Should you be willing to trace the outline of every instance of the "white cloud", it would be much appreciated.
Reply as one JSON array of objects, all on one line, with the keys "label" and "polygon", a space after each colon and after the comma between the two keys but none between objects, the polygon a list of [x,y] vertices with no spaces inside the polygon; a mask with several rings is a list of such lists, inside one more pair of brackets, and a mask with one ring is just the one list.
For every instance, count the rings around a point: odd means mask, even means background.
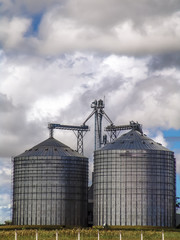
[{"label": "white cloud", "polygon": [[[154,5],[146,3],[146,6],[142,1],[142,6],[136,3],[132,3],[129,11],[133,14],[129,14],[128,10],[130,3],[122,2],[114,0],[114,5],[108,3],[103,1],[99,3],[84,1],[68,1],[58,5],[56,1],[46,2],[42,6],[42,1],[38,2],[31,1],[27,3],[18,0],[15,7],[23,14],[23,8],[30,12],[39,11],[42,15],[42,19],[40,23],[38,33],[34,36],[29,35],[25,39],[24,35],[33,23],[33,16],[30,21],[31,15],[27,18],[16,16],[10,18],[4,17],[0,19],[0,39],[5,49],[12,49],[31,54],[35,54],[56,56],[63,53],[72,53],[76,51],[91,51],[105,53],[140,55],[178,51],[180,50],[179,42],[180,40],[180,14],[175,7],[178,3],[176,2],[175,6],[168,11],[166,7],[161,9],[162,3],[157,5],[155,0]],[[120,15],[117,9],[124,10],[126,14]],[[104,9],[105,11],[96,12],[98,8]],[[146,10],[147,16],[144,15],[143,8]],[[133,10],[138,10],[134,16]],[[159,10],[159,15],[155,7],[155,5]],[[43,15],[41,10],[44,10]]]},{"label": "white cloud", "polygon": [[112,24],[118,20],[116,19],[122,20],[131,18],[135,21],[140,21],[140,19],[145,18],[160,16],[165,16],[179,9],[180,5],[178,0],[169,1],[167,0],[163,0],[153,1],[149,2],[148,0],[139,0],[136,2],[129,0],[112,0],[110,3],[105,0],[98,0],[100,1],[92,0],[68,0],[64,1],[54,0],[38,0],[40,1],[33,0],[29,1],[19,0],[0,0],[2,13],[7,12],[10,14],[17,13],[36,14],[43,11],[47,11],[49,9],[53,6],[58,4],[62,6],[61,14],[63,13],[74,18],[76,18],[80,21],[85,22],[90,22],[99,25],[103,25]]},{"label": "white cloud", "polygon": [[0,208],[0,223],[3,224],[5,224],[3,223],[7,220],[11,220],[11,210],[8,206],[7,209],[5,206],[4,208]]},{"label": "white cloud", "polygon": [[4,95],[5,93],[9,99],[10,97],[15,105],[26,103],[26,106],[31,106],[42,97],[42,98],[66,96],[67,91],[71,96],[75,90],[79,88],[83,84],[88,84],[88,75],[85,80],[83,75],[80,74],[88,74],[95,70],[96,72],[96,68],[95,63],[99,64],[99,60],[90,55],[90,56],[82,54],[77,53],[72,56],[66,54],[64,57],[50,60],[46,59],[32,58],[26,57],[13,59],[9,59],[2,61],[1,65],[3,70],[0,74],[0,76],[3,79],[0,84],[0,90]]},{"label": "white cloud", "polygon": [[[10,187],[11,179],[11,167],[12,167],[11,163],[11,159],[9,158],[4,158],[4,160],[1,156],[0,159],[0,183],[1,191],[5,192],[5,191],[9,191]],[[6,196],[8,195],[4,195],[4,197]],[[4,186],[5,186],[6,186],[5,189]],[[4,189],[3,191],[3,187]],[[1,204],[1,200],[0,202]]]},{"label": "white cloud", "polygon": [[90,22],[81,22],[77,17],[61,14],[62,9],[56,7],[44,15],[40,25],[38,38],[34,38],[32,43],[39,53],[43,55],[57,55],[65,52],[84,51],[98,51],[107,53],[126,54],[135,54],[135,55],[166,52],[180,50],[179,44],[180,38],[180,13],[176,12],[169,16],[157,17],[143,21],[143,24],[137,25],[133,20],[125,19],[122,21],[118,21],[114,22],[114,25],[99,26]]},{"label": "white cloud", "polygon": [[5,49],[18,48],[24,41],[24,35],[28,29],[30,25],[30,20],[25,18],[22,18],[14,17],[11,19],[6,18],[8,17],[2,17],[4,18],[0,18],[0,40],[1,46],[2,44]]},{"label": "white cloud", "polygon": [[0,175],[3,174],[5,174],[9,176],[11,175],[11,170],[10,169],[6,167],[5,169],[4,167],[0,169]]},{"label": "white cloud", "polygon": [[168,144],[165,138],[164,137],[162,132],[158,131],[157,130],[156,135],[153,139],[155,141],[162,144],[164,147],[167,147]]},{"label": "white cloud", "polygon": [[114,26],[114,30],[116,41],[116,47],[119,52],[136,54],[137,53],[151,53],[166,52],[174,50],[179,50],[179,44],[180,36],[179,32],[180,26],[179,21],[180,17],[180,13],[176,13],[168,17],[151,19],[150,21],[146,21],[139,27],[135,26],[132,21],[126,21]]},{"label": "white cloud", "polygon": [[153,128],[162,127],[166,129],[171,128],[179,128],[180,119],[179,110],[179,91],[180,87],[179,76],[180,73],[178,69],[172,72],[164,70],[153,72],[149,72],[148,65],[150,57],[140,58],[112,55],[103,57],[86,53],[75,53],[74,55],[66,54],[59,58],[54,58],[44,59],[32,57],[27,57],[12,59],[4,55],[0,63],[3,70],[0,74],[1,79],[3,79],[0,83],[1,101],[5,111],[1,120],[1,126],[3,126],[1,147],[3,156],[8,156],[8,150],[7,146],[12,145],[10,154],[15,155],[23,151],[24,137],[28,136],[26,147],[38,137],[35,143],[42,138],[41,136],[48,136],[47,127],[47,122],[61,122],[61,124],[82,124],[86,117],[91,111],[90,106],[91,102],[95,99],[106,97],[107,113],[116,125],[127,123],[131,120],[138,121],[143,124],[146,128]]},{"label": "white cloud", "polygon": [[27,120],[30,121],[34,121],[37,119],[38,119],[42,120],[46,118],[53,119],[60,114],[62,110],[66,108],[71,102],[73,99],[73,94],[68,93],[66,94],[62,94],[62,95],[58,97],[54,97],[52,96],[48,98],[49,97],[40,98],[42,99],[37,100],[27,114]]},{"label": "white cloud", "polygon": [[[7,205],[6,204],[8,202],[10,202],[10,198],[9,194],[1,194],[0,197],[0,204],[1,208],[5,208],[3,207]],[[7,207],[8,207],[9,206],[7,206]]]},{"label": "white cloud", "polygon": [[134,1],[128,0],[113,0],[110,2],[103,0],[96,1],[97,0],[71,0],[66,2],[67,5],[65,5],[63,10],[58,13],[64,15],[70,18],[76,19],[80,24],[84,24],[93,26],[97,26],[102,29],[105,30],[114,26],[120,23],[125,22],[129,20],[135,23],[136,26],[142,25],[146,21],[154,19],[161,17],[167,17],[171,15],[179,9],[180,5],[178,0],[175,0],[170,2],[167,0],[158,0],[153,1],[143,0]]},{"label": "white cloud", "polygon": [[0,10],[1,12],[5,12],[12,8],[13,6],[12,0],[0,0],[0,4],[1,6]]},{"label": "white cloud", "polygon": [[24,13],[28,14],[37,14],[40,12],[44,11],[49,8],[54,4],[62,4],[60,3],[64,1],[54,0],[37,0],[39,1],[33,0],[26,0],[28,1],[20,0],[0,0],[1,8],[0,7],[0,12],[10,14],[18,14],[26,12]]}]

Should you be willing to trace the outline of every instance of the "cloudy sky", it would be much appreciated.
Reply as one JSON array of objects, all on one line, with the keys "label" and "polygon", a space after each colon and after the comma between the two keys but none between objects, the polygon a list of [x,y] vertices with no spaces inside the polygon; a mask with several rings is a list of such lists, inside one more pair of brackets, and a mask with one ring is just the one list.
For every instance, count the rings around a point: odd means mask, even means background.
[{"label": "cloudy sky", "polygon": [[[180,182],[180,104],[180,0],[174,0],[110,0],[24,0],[0,0],[0,222],[10,218],[11,194],[11,157],[19,154],[47,138],[49,134],[47,128],[48,122],[80,125],[91,112],[90,104],[95,99],[105,98],[106,112],[116,125],[127,124],[132,120],[140,122],[143,126],[144,132],[175,152],[177,163],[177,196],[180,196],[180,190],[178,186]],[[76,139],[72,132],[62,132],[57,130],[54,137],[73,148],[76,148]],[[89,144],[93,138],[93,118],[88,122],[92,131],[85,136],[85,155],[92,159],[93,145]]]}]

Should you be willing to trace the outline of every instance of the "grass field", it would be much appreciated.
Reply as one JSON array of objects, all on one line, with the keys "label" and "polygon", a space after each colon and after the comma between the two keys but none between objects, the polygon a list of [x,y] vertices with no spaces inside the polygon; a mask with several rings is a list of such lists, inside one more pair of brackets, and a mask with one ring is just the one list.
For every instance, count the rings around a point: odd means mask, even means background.
[{"label": "grass field", "polygon": [[[120,239],[120,233],[121,231],[122,240],[141,240],[141,230],[139,229],[127,229],[123,228],[122,230],[103,230],[93,229],[89,228],[91,229],[61,229],[57,230],[58,234],[58,240],[78,240],[78,232],[80,232],[80,239],[83,240],[98,240],[98,230],[99,232],[99,240],[116,240]],[[16,230],[17,234],[17,240],[36,240],[36,229],[20,229],[20,228]],[[159,229],[152,230],[148,229],[142,231],[143,233],[143,240],[162,240],[162,231]],[[47,230],[39,229],[37,230],[38,234],[38,240],[56,240],[56,230]],[[11,229],[0,227],[0,240],[14,240],[15,238],[15,230],[10,228]],[[174,229],[166,229],[168,230],[164,230],[164,240],[180,240],[180,230]]]}]

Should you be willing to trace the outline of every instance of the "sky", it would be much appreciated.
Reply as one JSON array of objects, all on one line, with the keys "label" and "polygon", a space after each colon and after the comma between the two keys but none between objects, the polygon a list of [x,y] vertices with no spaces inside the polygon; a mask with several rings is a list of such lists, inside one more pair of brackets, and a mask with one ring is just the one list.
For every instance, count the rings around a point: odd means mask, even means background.
[{"label": "sky", "polygon": [[[11,218],[11,197],[12,193],[11,184],[11,158],[21,153],[49,137],[47,126],[49,122],[73,125],[81,125],[92,111],[90,105],[96,99],[105,99],[105,111],[111,119],[115,125],[127,124],[132,120],[137,121],[143,125],[143,130],[149,136],[175,152],[177,172],[177,196],[180,196],[180,44],[180,0],[110,0],[35,0],[0,0],[0,223]],[[93,142],[93,118],[88,123],[92,131],[85,135],[84,154],[90,158],[90,169],[92,170]],[[76,136],[71,132],[55,130],[55,137],[72,148],[76,149]],[[104,122],[104,126],[109,123]]]}]

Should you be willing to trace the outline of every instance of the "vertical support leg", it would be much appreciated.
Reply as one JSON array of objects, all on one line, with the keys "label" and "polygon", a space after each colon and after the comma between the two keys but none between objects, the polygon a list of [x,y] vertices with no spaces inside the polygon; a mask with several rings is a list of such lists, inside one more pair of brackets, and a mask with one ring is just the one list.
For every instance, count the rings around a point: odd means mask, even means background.
[{"label": "vertical support leg", "polygon": [[58,240],[58,230],[56,230],[56,240]]},{"label": "vertical support leg", "polygon": [[52,138],[53,138],[54,130],[53,128],[49,128],[49,137]]},{"label": "vertical support leg", "polygon": [[143,231],[141,231],[141,240],[143,240]]},{"label": "vertical support leg", "polygon": [[36,240],[38,240],[38,231],[36,229]]},{"label": "vertical support leg", "polygon": [[78,231],[78,240],[80,240],[80,231]]},{"label": "vertical support leg", "polygon": [[15,159],[11,158],[11,207],[12,205],[11,212],[11,216],[12,222],[14,225],[15,219],[15,215],[14,200],[14,160]]},{"label": "vertical support leg", "polygon": [[164,230],[162,230],[162,240],[164,240]]},{"label": "vertical support leg", "polygon": [[82,156],[83,154],[83,131],[79,130],[78,129],[77,138],[77,152],[81,154]]},{"label": "vertical support leg", "polygon": [[98,127],[98,149],[102,148],[101,147],[102,141],[102,114],[100,113],[98,113],[98,123],[97,121]]},{"label": "vertical support leg", "polygon": [[110,135],[110,142],[114,141],[117,137],[116,130],[111,130]]},{"label": "vertical support leg", "polygon": [[95,115],[95,119],[94,132],[94,150],[97,150],[97,146],[98,132],[98,115],[96,110]]},{"label": "vertical support leg", "polygon": [[15,230],[15,240],[17,240],[17,230]]}]

